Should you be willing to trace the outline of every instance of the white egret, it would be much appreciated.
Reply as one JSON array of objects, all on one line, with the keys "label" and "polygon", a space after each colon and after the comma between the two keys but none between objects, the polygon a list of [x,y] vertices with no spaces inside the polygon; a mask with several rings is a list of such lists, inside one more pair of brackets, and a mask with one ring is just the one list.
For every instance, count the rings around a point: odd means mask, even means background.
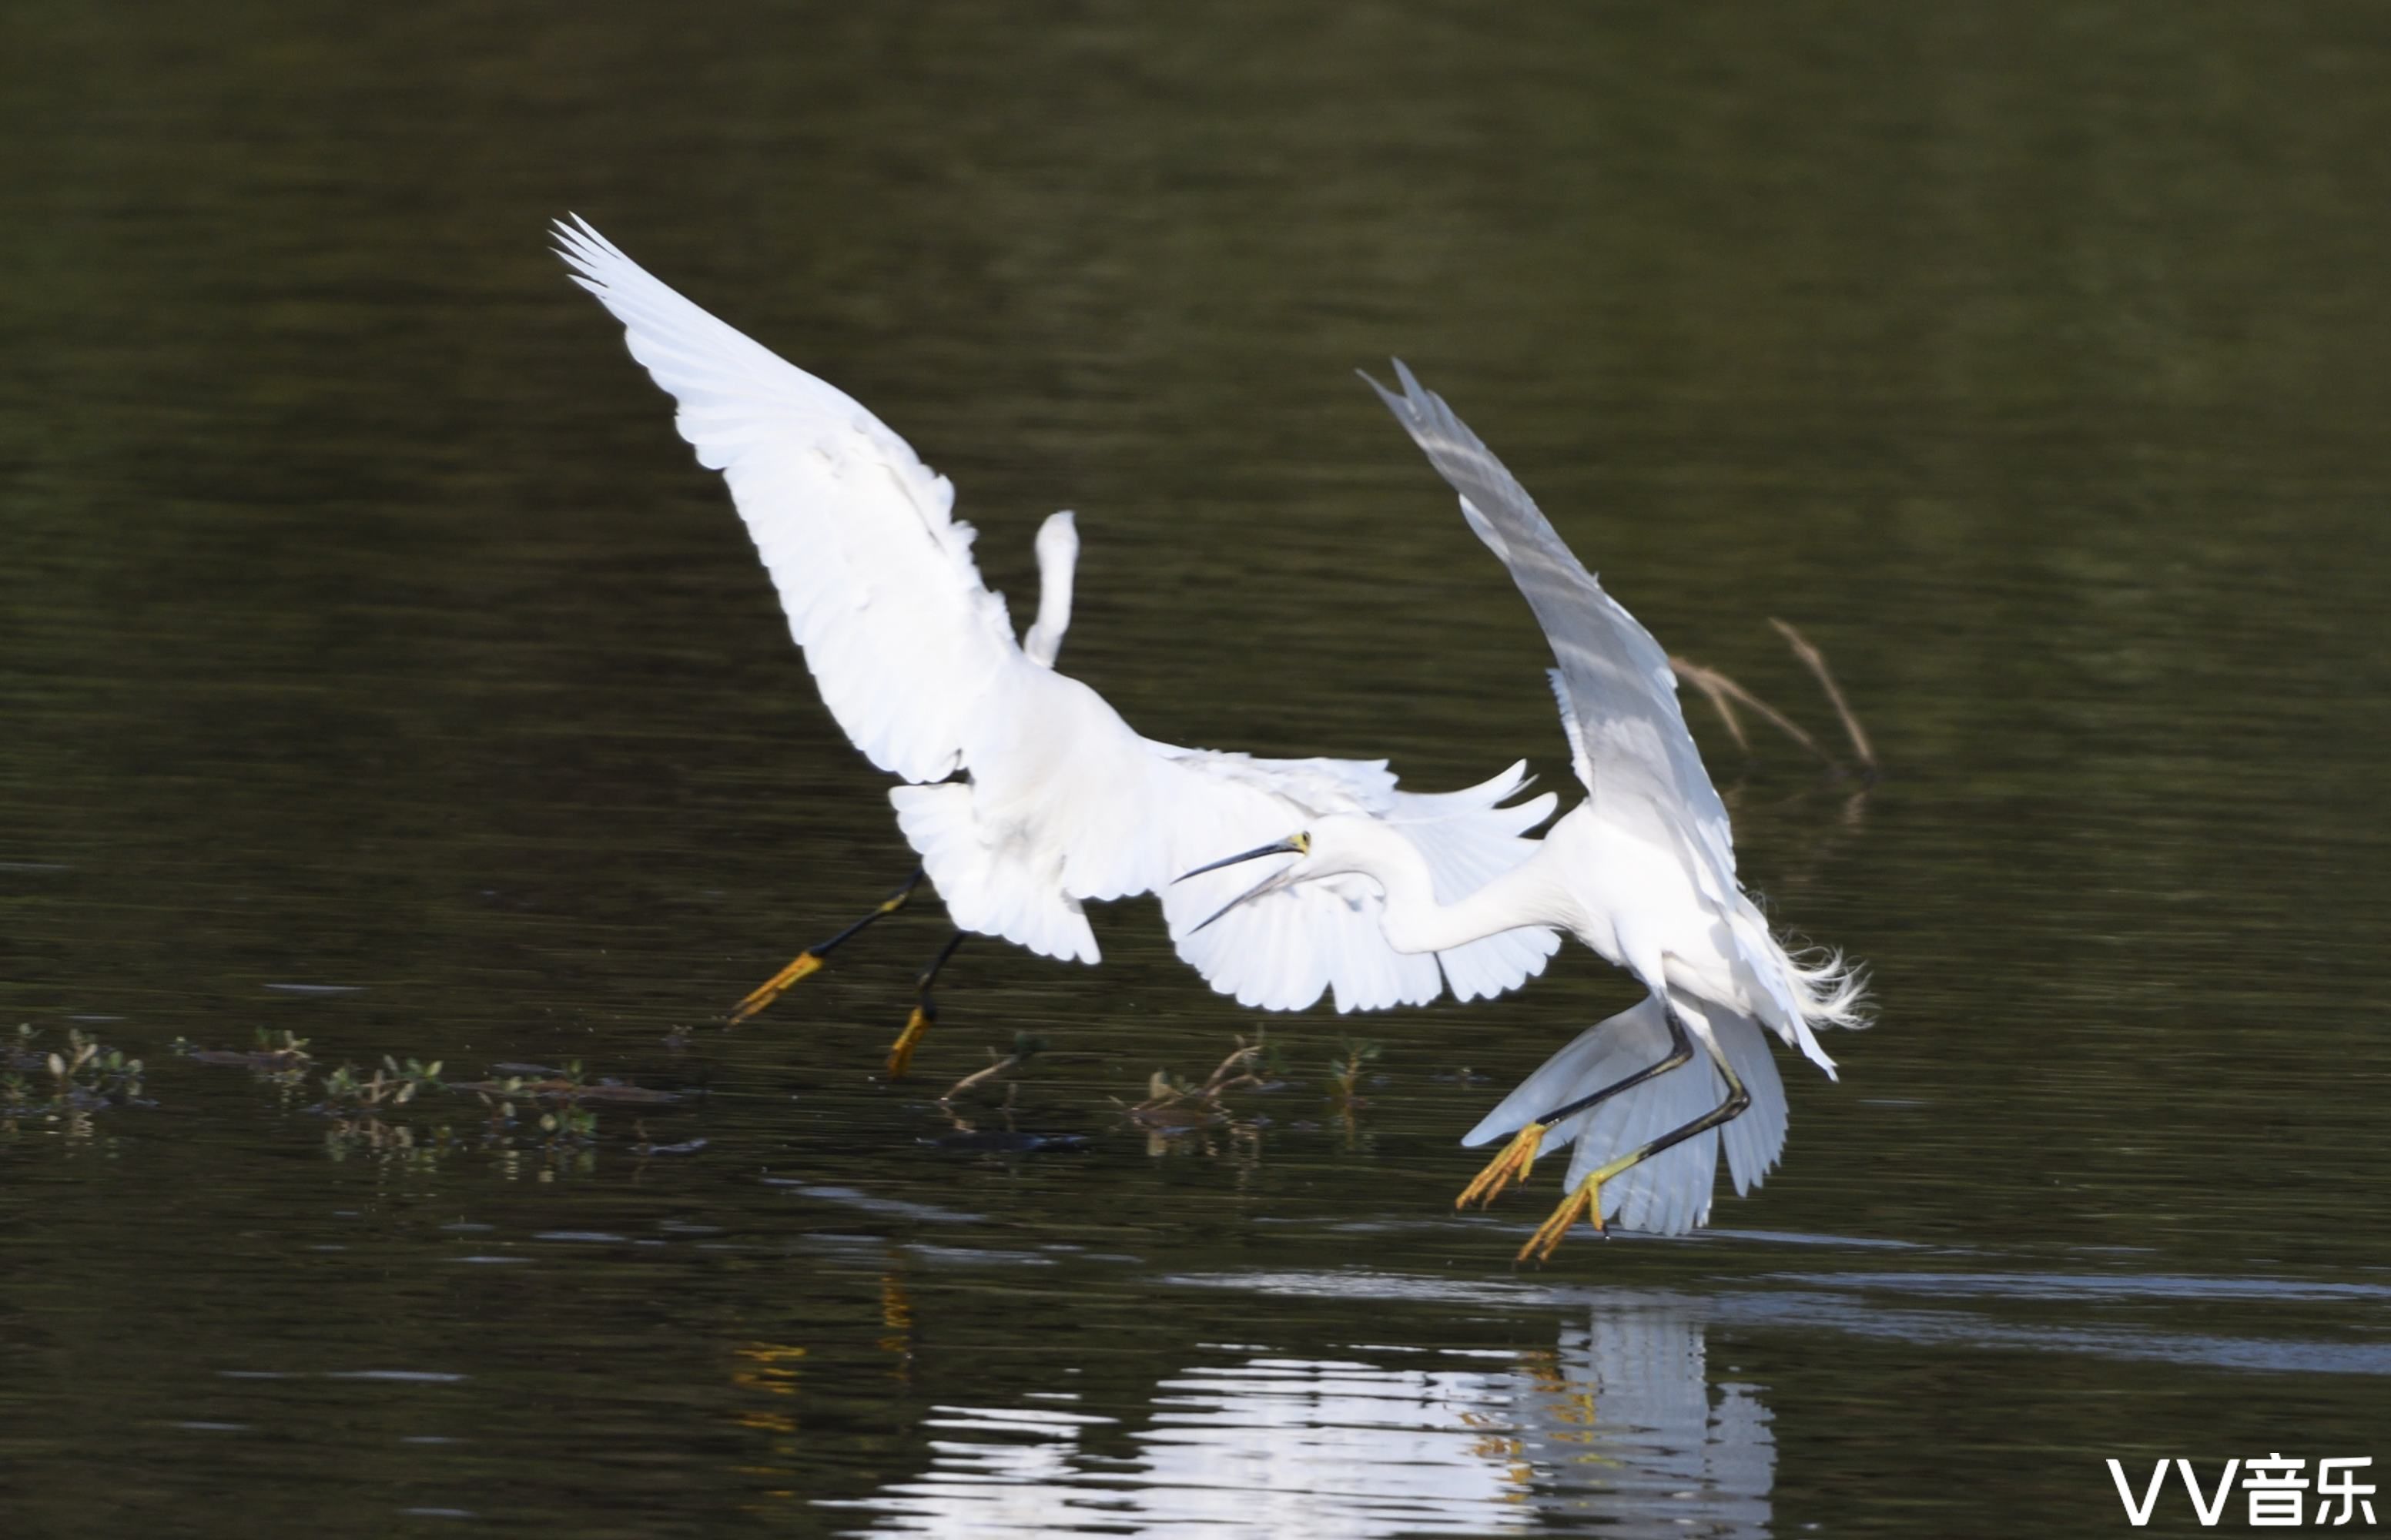
[{"label": "white egret", "polygon": [[1360,879],[1286,890],[1198,935],[1196,922],[1237,889],[1232,877],[1207,893],[1171,886],[1170,877],[1207,856],[1323,816],[1359,817],[1413,853],[1440,893],[1465,894],[1533,851],[1520,835],[1551,813],[1551,793],[1502,806],[1526,784],[1524,763],[1467,790],[1435,796],[1401,792],[1383,761],[1266,759],[1180,747],[1141,737],[1092,690],[1053,667],[1069,619],[1077,531],[1068,511],[1046,519],[1035,541],[1042,585],[1037,621],[1017,644],[1002,597],[984,587],[971,555],[973,527],[951,517],[953,488],[860,405],[711,316],[640,268],[578,216],[553,230],[573,276],[625,326],[631,354],[679,404],[677,424],[704,467],[722,472],[831,715],[870,761],[907,783],[889,790],[902,834],[921,858],[913,877],[854,925],[805,952],[740,1005],[741,1019],[820,966],[822,953],[903,903],[926,874],[958,930],[917,985],[917,1005],[889,1055],[889,1073],[900,1075],[935,1012],[929,987],[963,932],[992,934],[1050,957],[1093,963],[1101,956],[1082,905],[1158,890],[1177,950],[1216,989],[1252,1007],[1299,1010],[1332,990],[1339,1011],[1497,994],[1536,974],[1559,943],[1550,931],[1512,932],[1421,955],[1394,951],[1379,930],[1376,890]]},{"label": "white egret", "polygon": [[1519,1254],[1547,1258],[1579,1215],[1673,1235],[1707,1220],[1720,1145],[1739,1195],[1760,1181],[1781,1151],[1788,1116],[1782,1089],[1761,1030],[1766,1027],[1832,1077],[1816,1029],[1865,1025],[1859,977],[1833,952],[1797,962],[1738,885],[1727,816],[1686,726],[1667,654],[1572,554],[1522,486],[1463,422],[1398,361],[1402,396],[1369,382],[1459,496],[1467,522],[1506,564],[1546,634],[1559,666],[1549,674],[1577,775],[1589,796],[1548,830],[1533,856],[1457,899],[1441,891],[1414,850],[1372,822],[1332,815],[1286,838],[1199,871],[1289,852],[1299,856],[1248,896],[1269,897],[1315,879],[1368,876],[1385,895],[1381,925],[1399,952],[1457,947],[1519,925],[1557,925],[1633,975],[1650,991],[1643,1003],[1588,1029],[1540,1068],[1463,1140],[1468,1146],[1516,1135],[1456,1202],[1491,1201],[1510,1181],[1526,1177],[1539,1151],[1576,1142],[1562,1203]]}]

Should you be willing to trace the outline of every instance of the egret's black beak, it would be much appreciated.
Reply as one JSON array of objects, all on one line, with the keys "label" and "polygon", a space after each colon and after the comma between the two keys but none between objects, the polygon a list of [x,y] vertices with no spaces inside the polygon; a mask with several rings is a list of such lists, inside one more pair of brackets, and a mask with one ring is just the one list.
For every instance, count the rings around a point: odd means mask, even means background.
[{"label": "egret's black beak", "polygon": [[[1183,874],[1173,882],[1183,882],[1208,873],[1265,857],[1284,854],[1299,856],[1308,854],[1309,841],[1305,835],[1299,835],[1288,839],[1263,846],[1200,867]],[[1284,871],[1272,875],[1223,906],[1193,929],[1189,934],[1204,930],[1237,907],[1287,884],[1287,873]]]},{"label": "egret's black beak", "polygon": [[1306,854],[1306,845],[1293,837],[1234,855],[1195,869],[1174,879],[1174,883],[1185,881],[1201,874],[1263,857],[1277,854]]}]

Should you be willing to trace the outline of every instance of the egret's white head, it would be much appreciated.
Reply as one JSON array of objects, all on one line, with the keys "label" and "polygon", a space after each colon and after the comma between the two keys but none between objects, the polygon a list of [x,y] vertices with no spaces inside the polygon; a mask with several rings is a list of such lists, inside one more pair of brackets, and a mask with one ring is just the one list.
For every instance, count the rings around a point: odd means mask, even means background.
[{"label": "egret's white head", "polygon": [[1064,511],[1050,515],[1041,524],[1035,540],[1035,550],[1043,574],[1059,572],[1066,576],[1075,563],[1079,547],[1073,511]]},{"label": "egret's white head", "polygon": [[1200,930],[1243,904],[1302,882],[1349,874],[1376,876],[1379,866],[1376,855],[1389,832],[1375,819],[1361,815],[1335,814],[1317,819],[1310,827],[1281,840],[1207,864],[1182,875],[1178,881],[1264,857],[1291,854],[1299,858],[1234,899],[1195,928]]}]

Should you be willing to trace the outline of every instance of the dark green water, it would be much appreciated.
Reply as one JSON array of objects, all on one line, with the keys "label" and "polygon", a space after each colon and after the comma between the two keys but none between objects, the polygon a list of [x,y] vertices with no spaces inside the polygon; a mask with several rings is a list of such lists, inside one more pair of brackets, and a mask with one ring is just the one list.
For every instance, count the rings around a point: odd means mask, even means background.
[{"label": "dark green water", "polygon": [[[0,1515],[9,1534],[425,1533],[531,1523],[585,1535],[898,1531],[1210,1534],[2125,1533],[2103,1459],[2369,1456],[2391,1468],[2391,1232],[2387,1232],[2384,579],[2391,489],[2391,13],[2365,6],[1793,6],[1650,15],[1227,6],[1172,19],[1139,7],[146,6],[33,2],[0,19],[0,1026],[90,1033],[146,1061],[145,1106],[27,1109],[0,1123]],[[1379,1018],[1271,1020],[1290,1083],[1232,1100],[1237,1124],[1157,1141],[1123,1116],[1158,1068],[1198,1078],[1258,1025],[1171,959],[1149,902],[1101,914],[1102,970],[967,947],[912,1083],[876,1076],[937,916],[894,919],[748,1029],[721,1032],[721,1009],[907,869],[882,788],[821,711],[737,521],[541,228],[576,208],[673,284],[869,404],[956,481],[991,582],[1027,596],[1036,519],[1073,506],[1087,545],[1066,662],[1154,737],[1274,752],[1392,756],[1415,785],[1473,781],[1521,753],[1567,783],[1532,621],[1351,369],[1402,353],[1487,436],[1662,641],[1832,727],[1764,619],[1794,620],[1831,655],[1889,770],[1865,796],[1774,743],[1750,762],[1697,712],[1753,882],[1788,923],[1872,964],[1883,1024],[1839,1042],[1841,1084],[1793,1065],[1787,1165],[1692,1241],[1573,1241],[1540,1274],[1507,1265],[1555,1181],[1480,1219],[1447,1208],[1478,1162],[1454,1141],[1506,1086],[1633,988],[1578,950],[1516,998]],[[439,1092],[372,1120],[318,1114],[324,1072],[389,1054],[478,1079],[495,1063],[565,1064],[682,1094],[561,1137]],[[1050,1044],[1006,1106],[965,1107],[970,1132],[1082,1135],[1072,1151],[991,1151],[932,1099],[1026,1030]],[[297,1088],[175,1055],[290,1030],[319,1059]],[[1325,1068],[1344,1031],[1382,1045],[1362,1106],[1338,1106]],[[2172,1484],[2150,1534],[2194,1528]]]}]

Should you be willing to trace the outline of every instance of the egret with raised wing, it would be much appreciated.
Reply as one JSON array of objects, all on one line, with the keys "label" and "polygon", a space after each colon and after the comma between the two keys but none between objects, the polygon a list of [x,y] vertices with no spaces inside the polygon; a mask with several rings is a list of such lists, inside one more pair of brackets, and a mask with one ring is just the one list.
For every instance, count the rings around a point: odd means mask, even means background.
[{"label": "egret with raised wing", "polygon": [[1412,848],[1374,822],[1332,814],[1283,839],[1188,874],[1193,876],[1253,859],[1296,857],[1246,897],[1270,899],[1312,881],[1368,877],[1385,896],[1380,923],[1394,950],[1410,954],[1466,945],[1521,926],[1557,926],[1635,976],[1649,993],[1641,1003],[1586,1030],[1533,1073],[1464,1139],[1465,1145],[1514,1135],[1456,1202],[1491,1202],[1509,1182],[1526,1177],[1540,1151],[1576,1143],[1560,1206],[1520,1250],[1521,1260],[1547,1258],[1579,1217],[1673,1235],[1707,1220],[1721,1146],[1738,1194],[1758,1183],[1782,1152],[1788,1107],[1763,1031],[1765,1028],[1833,1076],[1818,1029],[1865,1026],[1858,974],[1832,951],[1796,960],[1738,883],[1728,820],[1682,716],[1668,655],[1579,562],[1517,480],[1448,407],[1396,362],[1402,395],[1369,382],[1456,493],[1468,524],[1506,564],[1547,636],[1558,666],[1549,675],[1584,800],[1553,824],[1532,855],[1467,895],[1451,897]]},{"label": "egret with raised wing", "polygon": [[1551,793],[1504,805],[1527,783],[1523,764],[1469,789],[1434,796],[1402,792],[1383,761],[1270,759],[1181,747],[1139,736],[1097,692],[1053,667],[1069,619],[1077,531],[1069,512],[1048,517],[1036,538],[1041,586],[1037,621],[1017,643],[1002,596],[985,588],[971,555],[974,529],[951,516],[953,487],[860,405],[682,298],[578,218],[553,230],[573,276],[625,326],[631,354],[679,404],[678,426],[704,466],[723,472],[831,716],[870,762],[905,783],[889,790],[902,835],[921,858],[914,874],[855,925],[807,951],[738,1006],[741,1020],[821,965],[822,954],[906,902],[925,875],[944,901],[956,931],[916,985],[917,1005],[888,1055],[889,1074],[900,1075],[935,1013],[930,986],[964,932],[994,935],[1052,958],[1095,963],[1100,955],[1083,904],[1158,890],[1177,951],[1218,990],[1260,1009],[1299,1010],[1331,991],[1340,1011],[1499,994],[1538,972],[1559,943],[1551,930],[1519,930],[1420,954],[1394,950],[1378,926],[1376,889],[1358,877],[1262,896],[1230,923],[1197,932],[1197,921],[1237,889],[1231,876],[1207,891],[1170,882],[1203,857],[1325,817],[1369,823],[1413,855],[1437,892],[1458,898],[1526,858],[1536,847],[1519,836],[1551,813]]}]

